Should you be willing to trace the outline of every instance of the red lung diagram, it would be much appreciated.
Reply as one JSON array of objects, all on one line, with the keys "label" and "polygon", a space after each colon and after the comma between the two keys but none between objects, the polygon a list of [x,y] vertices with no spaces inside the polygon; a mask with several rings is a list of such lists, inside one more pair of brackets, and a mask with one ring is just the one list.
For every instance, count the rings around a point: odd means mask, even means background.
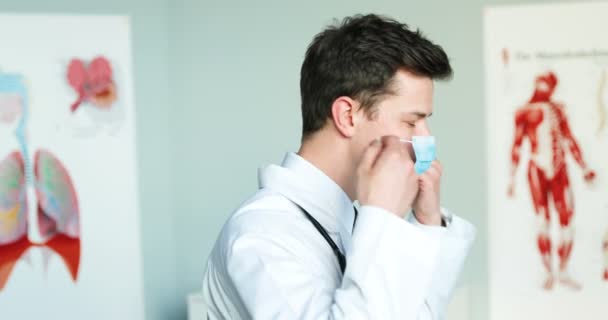
[{"label": "red lung diagram", "polygon": [[26,183],[26,162],[19,151],[13,152],[0,161],[0,291],[4,288],[16,263],[29,248],[36,247],[46,247],[57,253],[66,265],[73,280],[77,281],[80,258],[80,229],[79,210],[76,192],[69,174],[59,159],[48,150],[40,149],[33,156],[33,183]]},{"label": "red lung diagram", "polygon": [[113,78],[113,72],[109,61],[104,57],[100,56],[93,59],[88,66],[80,59],[72,59],[68,67],[67,77],[69,85],[75,90],[78,96],[77,100],[71,105],[71,111],[75,112],[83,102],[88,102],[99,108],[105,109],[110,108],[116,99],[116,87]]}]

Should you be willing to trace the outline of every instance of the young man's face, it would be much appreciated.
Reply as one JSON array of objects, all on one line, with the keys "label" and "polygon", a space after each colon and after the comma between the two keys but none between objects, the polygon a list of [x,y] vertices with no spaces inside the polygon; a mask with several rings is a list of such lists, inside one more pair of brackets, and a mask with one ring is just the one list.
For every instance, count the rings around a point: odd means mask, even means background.
[{"label": "young man's face", "polygon": [[[376,107],[375,114],[371,119],[364,116],[360,118],[353,141],[356,156],[360,156],[365,148],[375,139],[387,135],[391,135],[410,140],[412,136],[421,136],[430,135],[430,130],[427,123],[427,119],[433,112],[433,82],[431,78],[418,76],[405,71],[398,71],[393,80],[393,95],[386,96]],[[411,145],[408,144],[408,149],[413,156]]]}]

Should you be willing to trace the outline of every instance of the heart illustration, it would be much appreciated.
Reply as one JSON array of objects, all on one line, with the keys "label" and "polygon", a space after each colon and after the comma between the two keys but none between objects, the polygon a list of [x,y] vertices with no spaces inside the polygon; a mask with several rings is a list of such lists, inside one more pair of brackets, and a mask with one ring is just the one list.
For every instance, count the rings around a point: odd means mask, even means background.
[{"label": "heart illustration", "polygon": [[75,112],[83,102],[89,102],[98,108],[109,109],[116,100],[116,87],[113,78],[113,74],[111,66],[108,60],[105,57],[101,56],[93,59],[87,67],[81,59],[72,59],[68,66],[67,77],[69,85],[75,90],[78,96],[77,100],[70,106],[71,111]]}]

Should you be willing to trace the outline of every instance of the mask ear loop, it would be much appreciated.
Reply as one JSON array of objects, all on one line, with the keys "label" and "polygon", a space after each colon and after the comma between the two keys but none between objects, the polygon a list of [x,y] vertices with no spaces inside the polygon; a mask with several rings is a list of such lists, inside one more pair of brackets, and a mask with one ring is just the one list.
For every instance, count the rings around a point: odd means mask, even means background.
[{"label": "mask ear loop", "polygon": [[[411,140],[409,140],[401,138],[398,140],[403,143],[408,143],[412,145],[413,148],[413,141]],[[412,160],[415,162],[416,161],[415,156]]]},{"label": "mask ear loop", "polygon": [[[399,141],[403,143],[408,143],[413,144],[413,141],[412,140],[402,139],[404,138],[399,138]],[[376,141],[380,141],[379,137],[377,140],[376,138]]]}]

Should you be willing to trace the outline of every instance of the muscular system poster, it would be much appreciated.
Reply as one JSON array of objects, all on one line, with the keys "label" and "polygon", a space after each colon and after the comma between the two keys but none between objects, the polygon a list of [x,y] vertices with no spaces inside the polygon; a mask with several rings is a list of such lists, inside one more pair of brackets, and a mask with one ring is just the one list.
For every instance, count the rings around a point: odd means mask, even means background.
[{"label": "muscular system poster", "polygon": [[484,37],[487,132],[489,203],[488,224],[490,319],[572,319],[585,315],[585,319],[606,319],[608,315],[603,306],[608,295],[608,132],[606,119],[608,103],[608,40],[603,32],[608,29],[608,4],[604,3],[565,4],[488,7],[484,12]]}]

